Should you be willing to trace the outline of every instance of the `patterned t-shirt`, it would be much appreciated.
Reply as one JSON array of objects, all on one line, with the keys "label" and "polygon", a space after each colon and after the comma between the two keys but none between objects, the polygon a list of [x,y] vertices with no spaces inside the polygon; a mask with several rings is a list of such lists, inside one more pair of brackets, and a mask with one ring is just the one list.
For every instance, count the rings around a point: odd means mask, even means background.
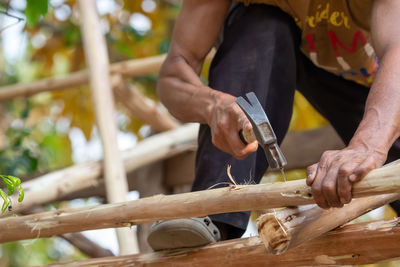
[{"label": "patterned t-shirt", "polygon": [[368,86],[372,84],[373,78],[378,66],[378,61],[371,43],[370,32],[370,21],[372,4],[372,0],[234,0],[246,4],[259,3],[277,6],[293,17],[302,31],[301,51],[317,66],[335,74],[362,84]]}]

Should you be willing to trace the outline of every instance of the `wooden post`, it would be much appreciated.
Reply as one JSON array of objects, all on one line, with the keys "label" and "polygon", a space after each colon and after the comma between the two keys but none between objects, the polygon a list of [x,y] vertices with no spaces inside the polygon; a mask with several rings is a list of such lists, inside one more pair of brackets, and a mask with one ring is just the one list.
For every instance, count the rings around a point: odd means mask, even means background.
[{"label": "wooden post", "polygon": [[142,121],[149,124],[154,131],[161,132],[171,130],[177,128],[180,124],[175,120],[166,112],[162,112],[159,106],[155,102],[150,99],[146,97],[136,88],[131,84],[123,80],[122,75],[113,75],[111,80],[116,98],[122,103],[133,116]]},{"label": "wooden post", "polygon": [[[160,220],[191,217],[198,217],[218,213],[275,208],[283,206],[296,206],[302,204],[309,204],[313,202],[312,198],[297,197],[290,190],[300,191],[301,188],[295,190],[292,186],[305,181],[292,181],[292,182],[257,185],[251,185],[235,186],[166,196],[160,195],[127,202],[102,205],[77,209],[70,209],[58,210],[44,213],[18,217],[11,217],[0,219],[0,243],[9,241],[57,235],[70,232],[75,232],[93,229],[124,227]],[[358,193],[357,188],[363,188],[362,195],[367,192],[366,187],[373,185],[368,192],[373,195],[377,192],[382,193],[381,187],[374,187],[375,180],[386,180],[398,185],[391,188],[387,193],[399,191],[400,175],[399,164],[386,167],[390,168],[393,176],[380,177],[375,174],[383,172],[379,169],[370,172],[372,179],[367,177],[354,186],[353,196],[357,197]],[[395,199],[400,199],[400,194],[396,193],[393,197],[386,198],[386,202]],[[374,206],[374,202],[367,205]]]},{"label": "wooden post", "polygon": [[238,239],[215,243],[199,248],[155,252],[147,254],[91,259],[75,262],[59,263],[55,266],[148,266],[152,267],[163,266],[185,267],[190,266],[207,266],[211,267],[228,266],[238,267],[247,266],[320,266],[324,265],[335,266],[360,265],[393,261],[400,257],[400,218],[384,221],[377,221],[348,225],[308,242],[281,255],[273,255],[266,253],[262,241],[257,237]]},{"label": "wooden post", "polygon": [[[117,140],[117,128],[115,120],[114,101],[110,83],[108,56],[105,39],[102,33],[95,0],[79,0],[78,3],[80,13],[82,34],[86,61],[89,69],[89,75],[97,123],[102,142],[104,154],[104,171],[107,199],[111,203],[122,202],[126,200],[128,189],[125,170],[123,164],[118,147]],[[117,234],[120,252],[121,255],[129,254],[138,252],[138,245],[134,231],[129,228],[117,229]]]}]

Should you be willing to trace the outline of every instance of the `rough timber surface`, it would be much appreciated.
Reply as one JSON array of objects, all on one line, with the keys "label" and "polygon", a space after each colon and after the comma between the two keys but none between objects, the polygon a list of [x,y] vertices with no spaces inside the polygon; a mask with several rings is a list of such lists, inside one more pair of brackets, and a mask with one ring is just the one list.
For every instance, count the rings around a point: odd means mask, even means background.
[{"label": "rough timber surface", "polygon": [[51,266],[165,266],[169,267],[190,266],[235,266],[239,267],[246,266],[302,266],[345,265],[367,264],[390,261],[400,258],[400,218],[386,221],[377,221],[348,225],[319,237],[281,255],[272,255],[267,253],[263,244],[259,237],[252,237],[215,243],[201,248],[169,251],[144,254],[102,258],[59,264]]},{"label": "rough timber surface", "polygon": [[[172,195],[157,195],[132,201],[102,205],[77,209],[67,209],[51,211],[37,214],[17,217],[9,217],[0,219],[0,242],[5,242],[26,239],[36,238],[94,229],[125,227],[144,223],[177,218],[196,217],[227,212],[254,210],[303,205],[314,203],[310,190],[304,179],[282,183],[276,183],[257,185],[240,185],[208,190]],[[382,168],[371,171],[364,179],[353,186],[353,197],[398,192],[400,187],[399,163],[395,162]]]}]

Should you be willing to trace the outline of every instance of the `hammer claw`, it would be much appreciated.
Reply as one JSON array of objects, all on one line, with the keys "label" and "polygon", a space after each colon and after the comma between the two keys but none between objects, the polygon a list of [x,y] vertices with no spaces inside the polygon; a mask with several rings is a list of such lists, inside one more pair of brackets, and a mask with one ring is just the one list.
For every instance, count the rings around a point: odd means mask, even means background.
[{"label": "hammer claw", "polygon": [[251,118],[251,121],[255,123],[257,125],[259,125],[263,123],[269,123],[268,119],[265,113],[263,108],[257,98],[254,92],[251,92],[246,94],[247,99],[248,98],[249,102],[247,101],[242,97],[238,97],[236,100],[237,103],[242,109],[245,113],[248,118]]}]

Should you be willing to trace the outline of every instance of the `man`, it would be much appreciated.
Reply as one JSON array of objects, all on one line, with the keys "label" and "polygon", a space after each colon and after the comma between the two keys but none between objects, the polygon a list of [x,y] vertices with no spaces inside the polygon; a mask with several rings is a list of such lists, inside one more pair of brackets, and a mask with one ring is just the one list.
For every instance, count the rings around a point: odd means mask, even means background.
[{"label": "man", "polygon": [[[319,162],[307,168],[307,184],[311,186],[316,203],[323,208],[340,207],[351,201],[352,184],[360,180],[371,170],[400,157],[400,142],[396,141],[400,134],[400,22],[400,0],[245,0],[240,4],[233,4],[228,0],[185,0],[173,34],[170,51],[160,73],[158,91],[161,100],[173,115],[184,122],[200,122],[199,147],[196,162],[196,175],[193,190],[203,190],[221,182],[227,182],[226,165],[232,165],[232,173],[238,182],[242,183],[250,178],[258,183],[267,167],[265,155],[256,142],[244,145],[237,134],[242,129],[251,129],[251,125],[244,114],[234,101],[236,97],[254,91],[266,111],[280,143],[288,128],[291,115],[294,90],[299,90],[319,112],[327,118],[347,145],[345,149],[325,152]],[[159,222],[154,225],[148,240],[153,249],[195,246],[218,240],[240,237],[245,230],[248,220],[249,212],[212,215],[205,218],[196,218]],[[216,42],[223,26],[222,42],[219,46],[211,66],[208,86],[204,85],[199,77],[205,57]]]}]

